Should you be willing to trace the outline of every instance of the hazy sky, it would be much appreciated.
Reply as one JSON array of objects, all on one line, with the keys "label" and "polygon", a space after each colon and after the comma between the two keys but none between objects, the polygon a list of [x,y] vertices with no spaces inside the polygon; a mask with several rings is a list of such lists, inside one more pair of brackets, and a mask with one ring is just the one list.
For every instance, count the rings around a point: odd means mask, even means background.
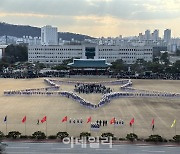
[{"label": "hazy sky", "polygon": [[0,21],[14,24],[38,26],[51,25],[58,27],[58,30],[62,32],[73,32],[78,33],[85,34],[97,37],[106,36],[117,36],[121,35],[126,36],[138,35],[139,32],[143,32],[147,29],[153,30],[158,28],[160,31],[160,35],[162,35],[164,29],[169,28],[172,30],[172,36],[180,37],[180,0],[0,0]]}]

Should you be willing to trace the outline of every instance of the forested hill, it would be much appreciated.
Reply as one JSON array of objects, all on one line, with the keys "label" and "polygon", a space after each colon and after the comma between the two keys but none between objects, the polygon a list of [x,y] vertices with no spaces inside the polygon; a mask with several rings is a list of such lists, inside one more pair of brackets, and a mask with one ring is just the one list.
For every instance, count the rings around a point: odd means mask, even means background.
[{"label": "forested hill", "polygon": [[[4,36],[5,35],[10,36],[21,37],[25,36],[40,37],[41,29],[38,27],[34,27],[26,25],[14,25],[0,22],[0,36]],[[59,32],[58,36],[60,36],[58,37],[63,39],[61,40],[71,40],[73,37],[74,39],[75,40],[83,41],[85,39],[91,39],[92,37],[86,35],[78,34],[67,32]]]}]

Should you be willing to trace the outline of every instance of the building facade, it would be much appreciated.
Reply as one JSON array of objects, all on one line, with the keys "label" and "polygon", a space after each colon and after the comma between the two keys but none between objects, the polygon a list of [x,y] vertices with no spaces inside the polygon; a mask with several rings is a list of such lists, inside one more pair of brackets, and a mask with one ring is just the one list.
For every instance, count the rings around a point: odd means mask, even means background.
[{"label": "building facade", "polygon": [[56,65],[61,64],[64,60],[73,58],[88,59],[106,59],[108,63],[112,63],[118,59],[122,59],[126,64],[131,64],[135,63],[137,59],[143,59],[146,61],[152,61],[153,57],[153,52],[152,47],[144,46],[132,47],[134,46],[110,46],[106,45],[88,44],[83,44],[81,45],[77,45],[47,46],[29,46],[28,49],[28,61],[31,63],[38,62],[50,65]]},{"label": "building facade", "polygon": [[171,30],[170,29],[166,29],[165,31],[164,29],[164,42],[165,40],[168,44],[170,42],[171,38]]},{"label": "building facade", "polygon": [[42,27],[41,30],[41,45],[58,45],[58,35],[57,28],[55,27],[53,27],[49,25]]}]

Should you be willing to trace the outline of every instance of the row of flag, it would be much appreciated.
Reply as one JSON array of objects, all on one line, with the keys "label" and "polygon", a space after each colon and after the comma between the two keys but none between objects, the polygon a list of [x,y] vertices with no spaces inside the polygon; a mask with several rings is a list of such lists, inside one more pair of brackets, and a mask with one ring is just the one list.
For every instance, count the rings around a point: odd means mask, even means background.
[{"label": "row of flag", "polygon": [[[135,121],[135,120],[133,117],[129,123],[130,127],[132,127],[134,125]],[[154,130],[155,126],[155,119],[152,119],[151,126],[152,126],[152,130]],[[40,119],[41,123],[43,123],[47,121],[47,116],[44,116],[41,120]],[[115,124],[116,120],[114,116],[110,121],[110,124]],[[66,115],[62,120],[62,122],[67,122],[68,118]],[[171,126],[172,129],[176,124],[176,120],[174,120]],[[26,122],[26,116],[23,117],[21,122],[24,123]],[[92,119],[90,116],[87,120],[87,123],[89,123],[93,120]],[[4,122],[7,122],[7,114],[4,118]],[[37,124],[39,124],[39,119],[38,122]]]}]

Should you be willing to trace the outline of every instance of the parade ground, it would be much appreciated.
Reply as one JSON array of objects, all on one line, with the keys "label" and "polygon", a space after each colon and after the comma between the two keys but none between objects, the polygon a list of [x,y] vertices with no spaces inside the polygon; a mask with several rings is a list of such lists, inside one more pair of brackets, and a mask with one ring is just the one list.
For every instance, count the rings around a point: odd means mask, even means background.
[{"label": "parade ground", "polygon": [[[103,133],[107,132],[111,132],[115,134],[115,136],[123,138],[132,131],[140,137],[146,138],[153,133],[169,139],[171,139],[175,134],[180,134],[180,98],[123,98],[113,99],[110,103],[95,110],[86,108],[73,100],[62,96],[4,96],[4,90],[19,90],[29,88],[43,88],[47,86],[42,77],[37,79],[0,79],[0,131],[6,133],[6,125],[7,127],[7,132],[14,131],[18,131],[23,134],[30,135],[36,131],[41,131],[46,132],[47,127],[47,135],[56,135],[57,132],[63,131],[67,131],[71,136],[78,137],[81,132],[90,132],[94,136],[99,136]],[[180,81],[168,80],[132,80],[133,88],[164,92],[180,93]],[[112,81],[116,79],[104,78],[95,79],[83,78],[58,78],[58,80],[67,81],[99,82],[102,81]],[[90,123],[86,122],[89,117],[92,117],[92,122],[96,122],[98,120],[106,120],[108,121],[108,125],[100,128],[97,132],[90,129]],[[81,93],[80,96],[85,99],[95,104],[97,104],[103,95],[99,93],[87,94]],[[66,116],[73,119],[83,119],[83,124],[71,124],[67,121],[62,123],[62,119]],[[74,84],[60,84],[60,91],[74,91]],[[109,124],[109,121],[114,117],[118,120],[124,120],[124,125],[119,125],[117,126]],[[113,92],[121,91],[120,89],[120,85],[105,85],[111,88]],[[37,119],[41,120],[45,116],[47,116],[47,123],[43,123],[37,124]],[[130,127],[129,123],[132,118],[135,118],[134,128]],[[26,133],[25,130],[25,124],[21,122],[25,115],[27,119],[26,124]],[[154,117],[155,123],[155,127],[152,133],[152,129],[151,122]],[[176,128],[171,128],[171,124],[176,118]],[[3,120],[7,114],[7,125]]]}]

